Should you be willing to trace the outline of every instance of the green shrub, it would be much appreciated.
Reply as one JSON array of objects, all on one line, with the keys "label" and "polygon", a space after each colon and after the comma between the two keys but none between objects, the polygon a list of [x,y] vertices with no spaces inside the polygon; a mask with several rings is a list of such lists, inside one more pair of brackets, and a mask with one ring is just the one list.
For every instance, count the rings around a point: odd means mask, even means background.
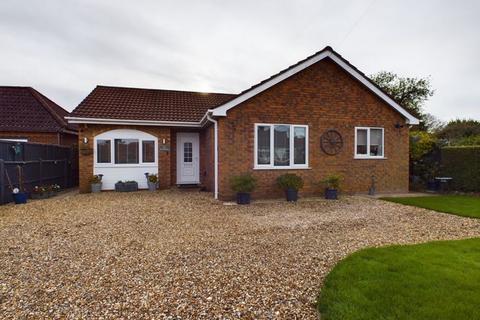
[{"label": "green shrub", "polygon": [[461,146],[457,147],[445,147],[441,149],[441,170],[440,174],[443,176],[449,176],[453,178],[451,183],[453,188],[456,190],[471,192],[480,191],[480,146]]},{"label": "green shrub", "polygon": [[277,179],[277,185],[284,190],[288,189],[292,189],[297,190],[297,191],[303,187],[303,180],[301,177],[294,174],[286,174],[279,176]]},{"label": "green shrub", "polygon": [[427,132],[421,131],[410,131],[410,159],[416,161],[429,154],[434,150],[437,145],[437,141],[434,135]]},{"label": "green shrub", "polygon": [[338,174],[331,174],[321,181],[321,183],[325,185],[328,189],[332,189],[337,190],[340,188],[340,183],[342,179],[342,176]]},{"label": "green shrub", "polygon": [[475,135],[473,136],[463,137],[457,140],[450,144],[453,146],[480,146],[480,135]]},{"label": "green shrub", "polygon": [[250,173],[246,173],[241,175],[235,176],[232,177],[230,183],[231,187],[235,192],[246,193],[252,192],[255,188],[256,184],[256,180]]}]

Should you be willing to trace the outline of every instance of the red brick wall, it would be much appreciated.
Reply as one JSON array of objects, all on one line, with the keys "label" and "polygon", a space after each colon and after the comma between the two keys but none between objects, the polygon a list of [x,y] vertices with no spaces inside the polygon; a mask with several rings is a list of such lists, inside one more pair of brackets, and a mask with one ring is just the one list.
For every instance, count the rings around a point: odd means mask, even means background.
[{"label": "red brick wall", "polygon": [[211,125],[200,132],[200,178],[203,185],[207,191],[214,191],[214,133],[213,129],[215,126]]},{"label": "red brick wall", "polygon": [[0,138],[4,138],[15,139],[15,138],[22,139],[27,139],[29,142],[47,144],[57,144],[61,145],[70,146],[77,143],[77,136],[72,134],[68,134],[51,132],[22,132],[4,131],[0,133]]},{"label": "red brick wall", "polygon": [[[79,151],[79,185],[81,193],[90,192],[90,184],[89,180],[93,174],[93,147],[94,137],[106,131],[117,129],[131,129],[143,131],[157,137],[158,139],[159,147],[161,145],[164,138],[167,145],[171,145],[171,129],[167,127],[139,126],[98,125],[81,125],[78,139]],[[158,153],[159,175],[159,182],[160,188],[165,188],[171,186],[171,152],[162,151]],[[88,144],[83,144],[83,138],[88,137]]]},{"label": "red brick wall", "polygon": [[[275,180],[279,175],[289,172],[295,173],[303,177],[305,185],[300,194],[320,194],[321,190],[317,183],[330,173],[340,173],[345,177],[341,188],[346,192],[368,192],[372,175],[376,176],[378,192],[404,192],[408,190],[408,128],[396,129],[395,123],[405,124],[405,120],[393,109],[330,60],[325,59],[228,111],[227,117],[219,119],[219,137],[220,143],[219,164],[219,189],[220,197],[226,199],[234,196],[229,186],[230,176],[245,172],[252,172],[258,179],[258,186],[252,197],[277,197],[283,194],[275,185]],[[302,170],[254,170],[254,123],[305,124],[309,126],[309,165],[312,169]],[[368,126],[383,127],[385,131],[385,155],[387,159],[377,160],[362,160],[354,159],[354,126]],[[326,155],[320,148],[320,135],[329,129],[334,129],[340,132],[344,141],[343,149],[338,155],[332,156]]]}]

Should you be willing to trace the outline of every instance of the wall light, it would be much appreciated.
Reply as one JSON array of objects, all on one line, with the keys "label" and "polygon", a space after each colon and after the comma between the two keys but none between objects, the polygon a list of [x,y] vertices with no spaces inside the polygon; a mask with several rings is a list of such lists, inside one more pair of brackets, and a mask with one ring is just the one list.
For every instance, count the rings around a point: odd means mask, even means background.
[{"label": "wall light", "polygon": [[84,137],[83,140],[83,144],[88,144],[88,140],[89,141],[87,137]]}]

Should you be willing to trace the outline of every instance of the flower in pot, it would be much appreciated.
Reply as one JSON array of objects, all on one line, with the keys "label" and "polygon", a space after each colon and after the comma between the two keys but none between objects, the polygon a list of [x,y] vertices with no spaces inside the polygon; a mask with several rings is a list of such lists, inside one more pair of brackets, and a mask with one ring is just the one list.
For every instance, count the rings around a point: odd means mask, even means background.
[{"label": "flower in pot", "polygon": [[31,195],[32,199],[43,199],[47,197],[46,188],[43,186],[35,186],[32,190],[32,191]]},{"label": "flower in pot", "polygon": [[56,193],[60,192],[61,188],[60,185],[56,184],[52,185],[52,190]]},{"label": "flower in pot", "polygon": [[156,191],[156,190],[158,186],[158,175],[156,174],[148,174],[147,172],[147,182],[149,191]]},{"label": "flower in pot", "polygon": [[335,200],[338,199],[338,192],[340,184],[342,178],[340,175],[336,174],[331,174],[321,181],[325,186],[325,199]]},{"label": "flower in pot", "polygon": [[14,201],[15,204],[23,204],[27,203],[27,200],[28,194],[25,190],[23,186],[24,177],[23,174],[23,169],[24,168],[19,165],[17,165],[18,179],[18,188],[14,188],[7,173],[6,173],[10,188],[11,188],[12,192],[12,197]]},{"label": "flower in pot", "polygon": [[232,177],[230,183],[232,190],[236,191],[237,204],[250,204],[251,197],[251,193],[254,189],[256,185],[256,180],[250,173],[246,173],[241,175],[235,176]]},{"label": "flower in pot", "polygon": [[46,191],[47,197],[51,197],[55,194],[54,193],[53,185],[49,185],[45,187],[46,189]]},{"label": "flower in pot", "polygon": [[12,196],[15,204],[23,204],[27,203],[27,194],[23,189],[17,188],[13,188],[12,192]]},{"label": "flower in pot", "polygon": [[97,193],[101,191],[102,185],[102,179],[103,175],[99,174],[101,175],[93,175],[90,180],[91,186],[91,192],[93,193]]},{"label": "flower in pot", "polygon": [[298,197],[298,190],[302,188],[303,186],[303,179],[299,176],[295,174],[286,174],[282,175],[277,178],[277,182],[278,186],[284,190],[286,195],[287,201],[292,202],[293,202],[297,201]]},{"label": "flower in pot", "polygon": [[137,182],[132,180],[124,181],[119,180],[116,184],[115,182],[115,191],[118,192],[128,192],[137,191],[138,189],[138,184]]}]

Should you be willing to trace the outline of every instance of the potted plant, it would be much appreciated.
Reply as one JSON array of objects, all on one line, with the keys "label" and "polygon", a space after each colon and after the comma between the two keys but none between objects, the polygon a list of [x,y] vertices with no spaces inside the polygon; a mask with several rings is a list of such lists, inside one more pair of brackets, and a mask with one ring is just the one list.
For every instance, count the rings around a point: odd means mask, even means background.
[{"label": "potted plant", "polygon": [[31,195],[32,199],[42,199],[47,198],[46,188],[43,186],[35,186],[32,191]]},{"label": "potted plant", "polygon": [[7,174],[7,178],[9,181],[10,188],[12,189],[12,196],[15,204],[23,204],[27,203],[27,194],[24,189],[23,186],[23,169],[22,167],[18,165],[17,167],[18,177],[18,188],[14,188],[10,180],[8,175]]},{"label": "potted plant", "polygon": [[94,193],[98,193],[101,191],[102,185],[102,179],[103,175],[99,174],[100,175],[93,175],[90,180],[91,186],[91,192]]},{"label": "potted plant", "polygon": [[249,173],[244,174],[232,177],[230,182],[232,190],[234,190],[236,193],[237,204],[250,204],[251,198],[251,193],[254,189],[256,185],[256,179]]},{"label": "potted plant", "polygon": [[115,191],[120,192],[128,192],[137,191],[138,189],[138,183],[135,181],[118,181],[115,185]]},{"label": "potted plant", "polygon": [[145,174],[147,178],[148,190],[151,191],[156,191],[156,190],[158,187],[158,176],[157,174],[153,174],[145,173]]},{"label": "potted plant", "polygon": [[292,202],[294,202],[298,200],[298,190],[302,188],[303,186],[303,179],[299,176],[295,174],[286,174],[282,175],[277,178],[277,185],[285,191],[287,201]]},{"label": "potted plant", "polygon": [[56,184],[53,184],[52,187],[53,192],[56,194],[59,192],[60,192],[61,188],[60,185]]},{"label": "potted plant", "polygon": [[331,174],[321,181],[325,186],[325,199],[335,200],[338,199],[338,191],[340,184],[341,180],[341,176],[337,174]]},{"label": "potted plant", "polygon": [[51,197],[55,195],[54,194],[53,185],[50,185],[46,186],[46,191],[47,197]]}]

